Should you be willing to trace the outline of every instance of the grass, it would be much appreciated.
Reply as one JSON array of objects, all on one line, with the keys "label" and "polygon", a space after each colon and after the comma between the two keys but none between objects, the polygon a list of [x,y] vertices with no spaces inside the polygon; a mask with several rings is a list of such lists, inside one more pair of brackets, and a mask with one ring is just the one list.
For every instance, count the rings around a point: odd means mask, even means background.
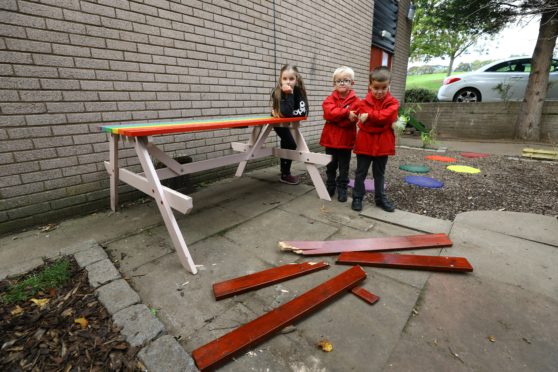
[{"label": "grass", "polygon": [[414,75],[408,75],[406,83],[406,89],[421,88],[427,89],[432,91],[437,92],[443,81],[446,76],[446,73],[438,73],[434,74]]},{"label": "grass", "polygon": [[8,287],[5,294],[0,297],[0,302],[7,303],[12,303],[20,301],[24,301],[29,299],[40,291],[47,291],[53,288],[58,288],[65,285],[70,280],[70,262],[66,259],[61,259],[47,265],[38,272],[31,274],[24,279]]}]

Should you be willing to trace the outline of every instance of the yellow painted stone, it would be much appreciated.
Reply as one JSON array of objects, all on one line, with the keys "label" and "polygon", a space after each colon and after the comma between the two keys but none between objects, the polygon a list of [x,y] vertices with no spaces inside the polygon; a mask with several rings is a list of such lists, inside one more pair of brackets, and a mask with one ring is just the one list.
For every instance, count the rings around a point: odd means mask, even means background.
[{"label": "yellow painted stone", "polygon": [[481,172],[480,169],[468,166],[460,165],[452,165],[447,167],[448,170],[460,173],[476,174]]}]

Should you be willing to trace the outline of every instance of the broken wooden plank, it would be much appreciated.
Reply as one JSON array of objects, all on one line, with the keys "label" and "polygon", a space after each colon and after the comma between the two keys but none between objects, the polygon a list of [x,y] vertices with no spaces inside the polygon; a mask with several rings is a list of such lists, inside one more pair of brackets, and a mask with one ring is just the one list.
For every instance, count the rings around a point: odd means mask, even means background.
[{"label": "broken wooden plank", "polygon": [[375,303],[379,300],[379,296],[376,295],[370,292],[364,288],[359,286],[358,286],[351,288],[351,292],[366,302],[371,305]]},{"label": "broken wooden plank", "polygon": [[293,264],[289,264],[265,270],[214,284],[213,287],[214,297],[218,300],[267,286],[300,276],[329,267],[328,263],[322,261],[320,262],[308,262]]},{"label": "broken wooden plank", "polygon": [[425,234],[405,236],[374,238],[325,241],[283,241],[278,243],[281,250],[291,251],[298,254],[307,255],[319,255],[358,251],[381,251],[402,250],[448,247],[453,245],[447,234],[440,234]]},{"label": "broken wooden plank", "polygon": [[211,369],[269,337],[274,333],[291,324],[342,293],[349,290],[365,279],[366,274],[360,266],[353,267],[273,310],[209,343],[194,350],[192,354],[197,366],[201,370]]},{"label": "broken wooden plank", "polygon": [[338,258],[336,263],[345,264],[350,264],[390,268],[410,269],[423,270],[453,272],[472,272],[473,268],[466,258],[460,257],[438,256],[431,256],[411,255],[383,253],[361,252],[344,252]]}]

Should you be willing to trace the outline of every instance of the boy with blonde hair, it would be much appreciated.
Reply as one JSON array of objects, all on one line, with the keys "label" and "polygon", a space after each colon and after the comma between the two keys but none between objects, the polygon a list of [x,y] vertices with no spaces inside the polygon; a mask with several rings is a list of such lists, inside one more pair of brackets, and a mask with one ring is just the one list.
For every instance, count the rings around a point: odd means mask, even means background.
[{"label": "boy with blonde hair", "polygon": [[389,92],[389,85],[391,81],[391,75],[389,69],[385,67],[378,67],[371,71],[369,78],[369,92],[364,100],[360,102],[359,129],[354,150],[357,157],[357,168],[355,174],[355,184],[353,192],[352,210],[362,211],[362,200],[365,193],[364,182],[371,164],[375,190],[375,204],[387,212],[393,212],[395,208],[389,201],[385,195],[384,188],[384,175],[387,162],[389,156],[395,155],[395,137],[392,125],[396,120],[398,115],[399,103]]},{"label": "boy with blonde hair", "polygon": [[[351,155],[351,151],[355,143],[356,133],[356,123],[358,116],[358,107],[360,100],[353,91],[354,81],[354,72],[350,67],[343,66],[336,69],[333,74],[333,93],[325,99],[322,104],[323,110],[323,116],[326,121],[321,136],[320,145],[325,147],[325,152],[332,156],[332,161],[326,166],[326,185],[329,195],[333,196],[337,188],[339,202],[347,202],[347,188],[349,181],[349,170]],[[340,174],[336,177],[338,169]]]}]

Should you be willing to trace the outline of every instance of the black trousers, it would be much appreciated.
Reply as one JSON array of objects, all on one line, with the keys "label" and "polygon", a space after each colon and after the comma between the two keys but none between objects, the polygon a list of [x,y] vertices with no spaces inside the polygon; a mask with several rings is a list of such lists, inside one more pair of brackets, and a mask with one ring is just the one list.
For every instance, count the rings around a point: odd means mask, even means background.
[{"label": "black trousers", "polygon": [[[280,138],[280,148],[285,149],[296,150],[297,145],[291,133],[289,128],[285,127],[274,127],[275,131]],[[286,176],[291,175],[291,168],[292,160],[280,158],[280,165],[281,175]]]},{"label": "black trousers", "polygon": [[378,157],[357,154],[357,166],[355,174],[355,185],[353,191],[353,198],[363,198],[365,191],[364,182],[371,164],[372,164],[372,173],[374,181],[375,195],[375,200],[380,200],[385,198],[384,187],[384,177],[388,156],[376,156]]},{"label": "black trousers", "polygon": [[[332,156],[332,161],[326,165],[326,185],[328,189],[336,186],[340,189],[346,189],[349,182],[349,169],[352,149],[340,149],[325,147],[325,153]],[[337,177],[337,168],[339,170],[339,174]]]}]

